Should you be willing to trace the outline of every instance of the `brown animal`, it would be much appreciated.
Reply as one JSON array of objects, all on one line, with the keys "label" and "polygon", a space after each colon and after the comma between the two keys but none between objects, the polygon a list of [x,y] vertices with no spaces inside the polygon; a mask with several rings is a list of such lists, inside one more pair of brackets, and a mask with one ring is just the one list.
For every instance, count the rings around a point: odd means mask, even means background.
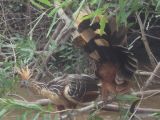
[{"label": "brown animal", "polygon": [[101,36],[98,32],[100,29],[100,21],[102,16],[95,16],[93,19],[89,18],[84,18],[89,14],[84,10],[82,11],[81,11],[76,20],[75,19],[77,25],[76,25],[80,35],[77,40],[81,40],[86,52],[87,52],[92,59],[94,59],[97,64],[97,67],[96,74],[100,79],[102,83],[102,96],[108,96],[109,93],[120,93],[128,90],[129,86],[129,81],[132,76],[137,68],[137,61],[134,56],[132,52],[129,51],[127,47],[125,47],[127,39],[127,28],[124,26],[118,26],[117,24],[114,16],[111,17],[106,20],[106,24],[104,28],[104,32]]},{"label": "brown animal", "polygon": [[84,105],[89,102],[96,100],[96,99],[99,95],[99,85],[98,81],[94,78],[90,76],[83,74],[71,74],[65,75],[61,77],[56,78],[51,81],[47,83],[41,83],[34,80],[31,80],[31,73],[27,66],[26,68],[19,69],[18,72],[20,74],[21,78],[21,86],[23,87],[27,87],[41,95],[52,100],[55,105],[57,106],[58,110],[61,110],[67,108],[74,108],[78,105]]}]

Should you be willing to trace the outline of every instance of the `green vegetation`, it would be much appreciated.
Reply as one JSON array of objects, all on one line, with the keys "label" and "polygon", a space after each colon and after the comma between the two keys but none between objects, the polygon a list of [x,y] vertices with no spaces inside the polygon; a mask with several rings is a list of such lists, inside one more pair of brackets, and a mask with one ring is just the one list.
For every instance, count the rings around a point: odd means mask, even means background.
[{"label": "green vegetation", "polygon": [[[32,119],[33,120],[37,120],[41,117],[44,117],[45,118],[47,114],[49,117],[51,113],[52,114],[53,109],[50,109],[50,107],[46,108],[44,108],[38,105],[30,103],[24,102],[26,101],[22,102],[21,100],[21,102],[17,100],[9,99],[0,98],[0,106],[1,108],[0,113],[0,117],[1,119],[4,115],[5,117],[5,114],[9,114],[14,111],[14,112],[18,111],[16,112],[21,112],[19,113],[23,115],[19,116],[18,115],[16,119],[21,120],[28,120],[28,118]],[[52,120],[50,119],[48,118],[48,120]],[[35,115],[33,114],[34,112],[35,114]],[[43,119],[45,120],[47,119]]]},{"label": "green vegetation", "polygon": [[[59,44],[53,36],[53,34],[58,23],[61,21],[59,17],[58,12],[61,8],[64,10],[69,11],[73,14],[77,14],[85,5],[88,5],[92,11],[88,16],[84,17],[84,19],[90,18],[94,18],[96,16],[101,16],[100,27],[100,33],[103,34],[105,25],[107,21],[105,18],[107,18],[112,15],[115,15],[118,25],[122,25],[131,26],[135,23],[128,21],[128,17],[133,14],[138,13],[144,13],[146,18],[150,13],[155,13],[156,16],[160,14],[160,0],[113,0],[110,2],[105,2],[108,0],[29,0],[31,1],[26,0],[16,1],[17,0],[10,2],[1,1],[0,4],[3,3],[0,9],[0,24],[1,28],[0,37],[0,117],[2,120],[4,116],[13,110],[22,111],[21,115],[15,119],[18,120],[28,120],[27,118],[32,112],[34,116],[30,118],[33,120],[39,120],[40,117],[44,120],[49,120],[54,119],[49,115],[53,115],[51,107],[41,107],[40,105],[23,103],[16,101],[10,97],[8,99],[8,94],[13,93],[19,84],[19,78],[16,74],[16,67],[19,67],[28,65],[33,68],[34,74],[33,78],[36,78],[38,74],[45,73],[42,76],[41,80],[48,79],[52,79],[47,73],[55,73],[51,75],[54,77],[63,73],[81,73],[94,74],[94,67],[92,62],[85,54],[82,49],[76,46],[70,36],[64,44]],[[130,103],[137,99],[136,97],[132,96],[118,96],[118,101],[130,101]],[[89,120],[102,120],[102,118],[98,116],[93,113],[89,116]],[[160,113],[156,113],[152,115],[160,119]],[[53,5],[56,3],[60,4],[58,8]],[[58,119],[55,113],[55,118],[54,120]],[[72,22],[71,25],[67,25],[72,28]]]}]

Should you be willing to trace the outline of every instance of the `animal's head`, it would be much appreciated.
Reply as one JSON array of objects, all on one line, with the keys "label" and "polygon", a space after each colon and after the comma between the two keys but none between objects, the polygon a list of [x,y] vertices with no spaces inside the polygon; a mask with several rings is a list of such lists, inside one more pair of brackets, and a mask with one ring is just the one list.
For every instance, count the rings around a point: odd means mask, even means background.
[{"label": "animal's head", "polygon": [[32,75],[30,69],[29,70],[28,66],[27,66],[23,68],[17,68],[17,71],[21,78],[20,81],[21,79],[20,84],[20,86],[23,87],[27,87],[29,83],[29,81]]}]

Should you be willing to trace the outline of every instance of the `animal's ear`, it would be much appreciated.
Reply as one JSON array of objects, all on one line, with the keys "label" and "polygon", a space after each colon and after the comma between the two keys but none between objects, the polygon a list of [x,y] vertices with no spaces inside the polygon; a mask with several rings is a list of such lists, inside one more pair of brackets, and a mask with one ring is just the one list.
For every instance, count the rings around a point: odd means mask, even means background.
[{"label": "animal's ear", "polygon": [[30,79],[32,75],[30,69],[29,70],[28,66],[27,66],[23,68],[19,68],[17,67],[16,69],[21,78],[21,80],[29,80]]}]

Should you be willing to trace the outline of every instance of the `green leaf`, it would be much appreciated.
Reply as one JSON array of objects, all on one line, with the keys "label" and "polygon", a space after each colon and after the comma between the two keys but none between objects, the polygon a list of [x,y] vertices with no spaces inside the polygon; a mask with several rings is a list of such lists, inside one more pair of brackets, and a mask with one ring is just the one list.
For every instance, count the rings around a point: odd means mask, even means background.
[{"label": "green leaf", "polygon": [[67,67],[66,65],[64,71],[66,71],[72,67],[69,65]]},{"label": "green leaf", "polygon": [[22,115],[21,120],[27,120],[27,118],[28,112],[24,112]]},{"label": "green leaf", "polygon": [[57,8],[53,8],[48,15],[50,17],[52,17],[56,12],[57,14],[57,11],[61,8],[59,7]]},{"label": "green leaf", "polygon": [[62,2],[60,6],[62,8],[66,8],[72,1],[73,0],[66,0]]},{"label": "green leaf", "polygon": [[155,8],[156,12],[159,8],[160,10],[160,2],[159,0],[156,6],[156,10]]},{"label": "green leaf", "polygon": [[107,21],[105,16],[102,16],[100,20],[100,35],[103,35],[104,33],[105,26],[108,21]]},{"label": "green leaf", "polygon": [[47,0],[36,0],[50,7],[53,5]]},{"label": "green leaf", "polygon": [[21,120],[19,114],[17,117],[16,115],[16,120]]},{"label": "green leaf", "polygon": [[38,120],[40,113],[37,113],[32,120]]},{"label": "green leaf", "polygon": [[21,38],[21,40],[17,40],[16,43],[16,47],[15,51],[16,49],[17,61],[22,61],[26,64],[31,60],[35,57],[34,56],[36,49],[36,44],[33,40],[25,39]]},{"label": "green leaf", "polygon": [[9,110],[5,108],[3,108],[0,112],[0,118],[4,117],[2,116],[5,115],[5,113]]},{"label": "green leaf", "polygon": [[137,11],[140,7],[141,6],[141,2],[138,0],[133,0],[129,1],[130,3],[129,2],[130,6],[129,4],[130,12],[132,12]]},{"label": "green leaf", "polygon": [[97,10],[90,13],[90,14],[83,17],[82,20],[90,19],[95,17],[96,16],[102,15],[104,11],[104,9],[102,8],[101,8],[97,9]]},{"label": "green leaf", "polygon": [[21,102],[10,99],[1,99],[0,98],[1,102],[15,106],[17,108],[25,108],[30,109],[43,111],[43,110],[39,105],[35,104],[26,104],[26,102]]},{"label": "green leaf", "polygon": [[20,103],[17,105],[25,107],[29,109],[39,110],[43,110],[42,109],[39,105],[33,104]]},{"label": "green leaf", "polygon": [[52,40],[49,46],[49,52],[51,52],[57,48],[57,43],[53,40]]},{"label": "green leaf", "polygon": [[40,9],[46,9],[44,7],[33,0],[30,0],[31,3],[36,7]]},{"label": "green leaf", "polygon": [[88,119],[89,120],[103,120],[103,118],[102,118],[94,113],[90,115]]},{"label": "green leaf", "polygon": [[51,120],[51,118],[50,114],[43,114],[43,119],[41,120]]},{"label": "green leaf", "polygon": [[56,22],[57,14],[55,14],[53,18],[52,22],[47,33],[46,37],[48,37],[50,34],[54,26],[54,24],[55,26],[58,21],[58,19]]},{"label": "green leaf", "polygon": [[117,16],[116,15],[117,23],[121,24],[122,23],[126,23],[127,21],[126,13],[125,9],[126,9],[127,0],[119,0],[119,12]]},{"label": "green leaf", "polygon": [[156,117],[160,118],[160,112],[157,112],[152,114],[150,115]]},{"label": "green leaf", "polygon": [[96,4],[100,1],[98,0],[91,0],[90,3],[92,5]]},{"label": "green leaf", "polygon": [[54,116],[54,120],[59,120],[59,114],[55,114]]},{"label": "green leaf", "polygon": [[115,98],[117,98],[117,100],[124,101],[134,101],[139,99],[137,96],[133,95],[119,95]]},{"label": "green leaf", "polygon": [[73,13],[74,18],[78,18],[77,17],[79,13],[86,1],[84,0],[82,0],[78,8],[74,14]]}]

